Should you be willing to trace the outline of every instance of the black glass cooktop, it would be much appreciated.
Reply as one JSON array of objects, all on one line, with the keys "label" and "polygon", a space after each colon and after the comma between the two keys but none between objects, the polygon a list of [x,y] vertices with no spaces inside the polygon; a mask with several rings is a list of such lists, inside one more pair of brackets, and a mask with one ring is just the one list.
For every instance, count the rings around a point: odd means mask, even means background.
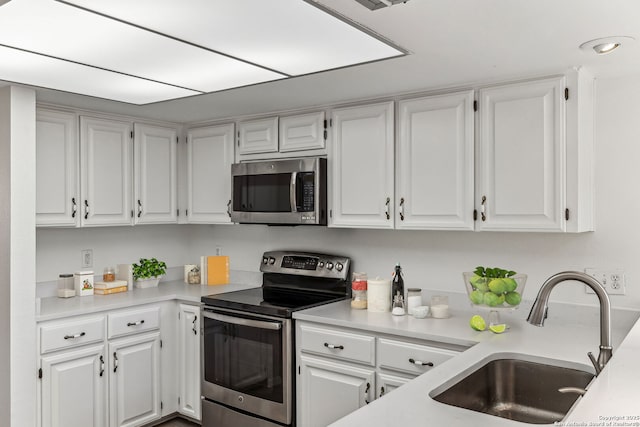
[{"label": "black glass cooktop", "polygon": [[264,287],[256,288],[214,295],[205,296],[200,299],[207,306],[231,309],[251,313],[269,315],[277,317],[291,318],[293,312],[304,309],[346,299],[349,295],[330,295],[316,292],[294,291],[290,289],[278,289]]}]

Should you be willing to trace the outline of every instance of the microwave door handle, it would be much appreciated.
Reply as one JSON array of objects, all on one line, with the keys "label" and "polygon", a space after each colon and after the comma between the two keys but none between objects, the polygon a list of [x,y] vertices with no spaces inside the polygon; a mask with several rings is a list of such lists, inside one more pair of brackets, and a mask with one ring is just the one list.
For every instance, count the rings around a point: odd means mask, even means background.
[{"label": "microwave door handle", "polygon": [[297,177],[297,172],[293,171],[291,174],[290,194],[291,212],[297,212],[297,199],[296,201],[297,195],[296,187]]},{"label": "microwave door handle", "polygon": [[242,318],[204,311],[203,314],[204,317],[223,322],[233,324],[270,330],[279,330],[282,328],[282,324],[280,323],[264,321]]}]

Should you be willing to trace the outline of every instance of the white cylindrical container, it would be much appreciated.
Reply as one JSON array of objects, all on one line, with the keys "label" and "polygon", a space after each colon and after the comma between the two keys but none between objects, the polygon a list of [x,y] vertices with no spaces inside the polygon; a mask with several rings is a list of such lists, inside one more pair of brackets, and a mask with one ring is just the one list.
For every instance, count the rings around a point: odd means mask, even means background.
[{"label": "white cylindrical container", "polygon": [[447,318],[450,316],[449,309],[448,297],[440,295],[434,295],[431,299],[431,306],[430,308],[432,318]]},{"label": "white cylindrical container", "polygon": [[381,279],[377,277],[374,279],[368,279],[368,295],[367,310],[373,312],[389,312],[391,309],[391,279]]},{"label": "white cylindrical container", "polygon": [[94,275],[93,271],[82,271],[74,273],[74,282],[76,294],[78,296],[83,296],[94,295]]},{"label": "white cylindrical container", "polygon": [[421,295],[422,290],[419,288],[407,288],[407,313],[410,315],[414,315],[413,310],[415,307],[422,306],[422,293]]}]

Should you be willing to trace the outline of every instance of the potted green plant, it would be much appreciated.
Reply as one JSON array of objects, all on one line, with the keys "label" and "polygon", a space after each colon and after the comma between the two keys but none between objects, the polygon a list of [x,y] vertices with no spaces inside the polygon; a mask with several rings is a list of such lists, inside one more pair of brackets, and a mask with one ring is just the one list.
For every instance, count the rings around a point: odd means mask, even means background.
[{"label": "potted green plant", "polygon": [[135,281],[135,288],[143,288],[156,287],[161,277],[166,273],[166,265],[164,261],[159,261],[155,258],[148,259],[144,258],[141,258],[138,265],[137,263],[132,264],[132,274]]}]

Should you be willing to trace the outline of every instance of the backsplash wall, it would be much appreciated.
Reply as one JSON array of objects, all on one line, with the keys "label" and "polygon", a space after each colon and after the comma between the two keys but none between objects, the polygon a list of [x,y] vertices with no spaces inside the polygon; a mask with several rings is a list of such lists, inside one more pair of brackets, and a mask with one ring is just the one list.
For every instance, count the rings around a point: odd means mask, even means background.
[{"label": "backsplash wall", "polygon": [[[596,232],[582,234],[416,231],[333,229],[321,227],[276,227],[237,225],[223,226],[188,225],[166,225],[68,230],[39,229],[37,233],[37,281],[53,280],[62,270],[71,271],[79,269],[80,249],[93,248],[96,269],[120,262],[132,262],[148,254],[164,258],[171,267],[196,261],[200,255],[215,255],[215,247],[220,245],[223,254],[231,256],[231,269],[256,271],[262,251],[283,248],[312,250],[343,254],[354,258],[354,270],[367,272],[371,276],[389,276],[396,262],[402,262],[407,287],[464,292],[461,272],[482,265],[498,266],[512,269],[529,275],[525,295],[525,299],[533,299],[543,281],[550,275],[563,270],[590,267],[604,269],[623,268],[626,274],[627,295],[611,297],[613,306],[640,308],[640,249],[636,243],[640,238],[636,217],[640,209],[640,197],[636,195],[640,181],[640,106],[636,101],[640,96],[640,76],[597,80],[596,93],[595,168]],[[597,303],[594,295],[585,294],[582,284],[562,284],[553,291],[552,300],[592,305]]]}]

